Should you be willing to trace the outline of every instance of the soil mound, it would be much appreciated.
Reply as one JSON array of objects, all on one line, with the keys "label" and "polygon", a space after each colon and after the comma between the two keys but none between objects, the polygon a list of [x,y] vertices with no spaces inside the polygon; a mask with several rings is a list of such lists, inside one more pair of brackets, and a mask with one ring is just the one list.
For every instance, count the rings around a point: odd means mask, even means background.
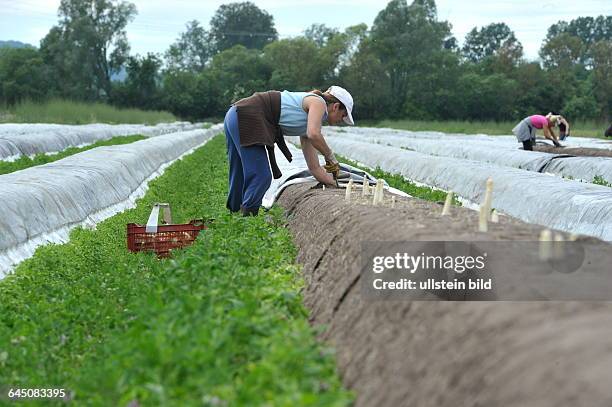
[{"label": "soil mound", "polygon": [[566,154],[576,156],[599,157],[612,157],[612,150],[606,149],[589,148],[577,147],[557,147],[550,145],[543,145],[539,144],[533,147],[534,152],[535,151],[558,154]]},{"label": "soil mound", "polygon": [[420,200],[398,198],[395,209],[344,202],[344,191],[312,189],[313,183],[289,186],[277,200],[286,210],[307,285],[304,294],[312,324],[327,326],[321,337],[337,349],[337,362],[345,384],[357,394],[356,406],[519,406],[612,405],[612,303],[576,302],[455,302],[421,301],[365,301],[360,292],[360,240],[537,240],[541,228],[504,217],[499,224],[490,224],[489,233],[475,232],[479,214],[464,208],[453,208],[451,216],[440,218],[441,205]]}]

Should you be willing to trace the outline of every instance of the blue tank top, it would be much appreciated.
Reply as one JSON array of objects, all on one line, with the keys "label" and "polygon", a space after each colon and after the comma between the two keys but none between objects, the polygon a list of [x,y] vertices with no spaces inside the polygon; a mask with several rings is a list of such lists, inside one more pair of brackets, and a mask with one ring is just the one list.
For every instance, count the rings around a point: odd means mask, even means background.
[{"label": "blue tank top", "polygon": [[[291,92],[286,90],[281,93],[281,110],[279,124],[285,136],[306,136],[307,130],[307,122],[308,114],[303,109],[302,104],[304,97],[311,95],[319,98],[322,100],[324,99],[314,93],[306,92]],[[327,109],[322,119],[327,120]]]}]

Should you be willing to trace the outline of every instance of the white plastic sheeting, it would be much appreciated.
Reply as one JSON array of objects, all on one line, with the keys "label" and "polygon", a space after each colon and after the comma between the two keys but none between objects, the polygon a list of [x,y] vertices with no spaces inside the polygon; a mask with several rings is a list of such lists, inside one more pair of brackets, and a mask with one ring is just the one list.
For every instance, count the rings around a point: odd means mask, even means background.
[{"label": "white plastic sheeting", "polygon": [[[297,176],[298,174],[306,172],[308,168],[304,157],[302,151],[291,144],[287,144],[293,158],[289,163],[277,147],[274,149],[278,166],[282,173],[282,177],[278,179],[273,179],[269,188],[266,192],[263,199],[262,206],[269,209],[274,203],[285,187],[294,184],[316,181],[312,175],[302,176]],[[385,183],[384,189],[393,194],[406,197],[409,197],[409,195],[397,189],[390,187]],[[363,183],[362,177],[351,177],[358,183]],[[294,136],[286,138],[293,143],[298,142]],[[366,172],[369,180],[374,181],[375,179],[372,175]],[[346,187],[347,178],[339,187]],[[320,163],[324,164],[324,159],[319,156]],[[346,166],[348,169],[353,167]]]},{"label": "white plastic sheeting", "polygon": [[[411,131],[385,128],[349,127],[341,127],[329,126],[324,128],[324,134],[338,134],[349,133],[361,135],[369,135],[384,136],[392,134],[399,135],[406,138],[428,139],[461,140],[481,142],[490,142],[499,146],[504,146],[517,149],[521,145],[513,135],[503,136],[505,135],[495,136],[480,134],[470,134],[446,133],[431,131],[423,131],[415,132]],[[612,140],[570,136],[570,137],[561,142],[564,146],[573,147],[577,147],[607,149],[612,149]]]},{"label": "white plastic sheeting", "polygon": [[364,133],[360,131],[356,133],[351,130],[344,132],[331,131],[327,134],[336,137],[404,148],[431,155],[466,159],[539,172],[543,172],[566,177],[592,182],[595,176],[601,176],[608,182],[612,184],[612,158],[598,157],[570,157],[560,154],[552,154],[534,151],[519,150],[514,144],[502,143],[494,143],[489,140],[474,139],[463,137],[448,136],[436,138],[423,138],[407,137],[403,134],[395,132],[382,132]]},{"label": "white plastic sheeting", "polygon": [[[274,149],[277,164],[282,174],[281,178],[273,179],[270,186],[266,192],[261,205],[265,208],[270,208],[274,203],[277,197],[284,187],[288,179],[298,173],[307,170],[307,165],[301,150],[288,143],[287,145],[292,155],[292,161],[288,162],[286,158],[282,154],[278,148]],[[294,183],[305,182],[305,180],[294,181]]]},{"label": "white plastic sheeting", "polygon": [[557,178],[543,174],[474,161],[445,157],[438,157],[382,145],[360,142],[339,137],[328,137],[327,142],[336,153],[361,162],[372,168],[379,166],[386,171],[403,175],[405,178],[446,190],[452,190],[461,196],[473,202],[483,202],[487,178],[491,177],[494,181],[493,207],[503,212],[527,222],[538,224],[572,233],[595,236],[612,242],[612,190],[608,187]]},{"label": "white plastic sheeting", "polygon": [[194,130],[170,134],[139,141],[131,144],[95,148],[55,162],[0,176],[0,277],[9,272],[13,265],[31,256],[37,246],[50,242],[65,242],[71,229],[79,225],[90,226],[134,205],[135,200],[143,196],[147,188],[148,181],[160,175],[172,162],[202,145],[222,129],[222,125],[217,125],[207,130]]},{"label": "white plastic sheeting", "polygon": [[80,147],[92,144],[96,142],[119,136],[135,135],[137,134],[149,137],[164,134],[203,128],[204,124],[192,124],[188,122],[175,122],[158,124],[153,126],[125,124],[116,125],[104,124],[70,125],[46,124],[0,124],[0,160],[10,161],[18,158],[23,155],[30,156],[41,153],[54,153],[62,151],[69,147]]}]

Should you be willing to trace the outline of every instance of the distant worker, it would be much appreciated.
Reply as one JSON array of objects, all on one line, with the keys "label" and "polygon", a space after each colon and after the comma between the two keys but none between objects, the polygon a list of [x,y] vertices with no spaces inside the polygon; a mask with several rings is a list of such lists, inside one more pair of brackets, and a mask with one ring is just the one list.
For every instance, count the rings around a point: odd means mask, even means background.
[{"label": "distant worker", "polygon": [[605,132],[605,137],[612,137],[612,123]]},{"label": "distant worker", "polygon": [[512,129],[513,134],[517,137],[518,141],[523,143],[523,149],[525,150],[532,151],[535,144],[536,129],[542,129],[545,137],[553,142],[556,147],[563,147],[559,142],[559,138],[555,133],[553,129],[555,126],[559,126],[562,139],[564,139],[569,136],[569,123],[561,116],[550,113],[546,116],[540,115],[533,115],[524,119]]},{"label": "distant worker", "polygon": [[[313,90],[309,92],[272,91],[258,92],[233,104],[226,113],[224,125],[229,163],[229,192],[226,205],[231,212],[241,212],[243,216],[257,215],[265,193],[271,184],[272,178],[280,178],[282,174],[276,162],[273,145],[276,144],[289,162],[292,158],[283,136],[299,136],[303,155],[310,171],[317,181],[329,185],[335,185],[340,171],[339,163],[331,149],[327,144],[321,132],[323,121],[334,126],[343,122],[350,125],[355,124],[352,117],[353,99],[349,92],[338,86],[331,86],[327,91]],[[318,151],[325,157],[325,165],[321,167],[318,156]]]},{"label": "distant worker", "polygon": [[559,116],[559,118],[557,122],[558,123],[559,131],[559,140],[563,141],[564,140],[568,137],[570,136],[570,131],[569,124],[565,118],[558,113],[553,111],[546,116]]}]

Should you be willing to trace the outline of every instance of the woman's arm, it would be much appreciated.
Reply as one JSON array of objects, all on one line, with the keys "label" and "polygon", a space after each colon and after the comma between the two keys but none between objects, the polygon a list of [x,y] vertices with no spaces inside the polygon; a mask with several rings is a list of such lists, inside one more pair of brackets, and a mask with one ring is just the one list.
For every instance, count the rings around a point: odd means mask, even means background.
[{"label": "woman's arm", "polygon": [[553,141],[558,141],[558,139],[556,135],[553,130],[549,127],[545,125],[543,127],[543,131],[545,138],[549,139]]},{"label": "woman's arm", "polygon": [[332,161],[333,157],[333,152],[327,144],[321,132],[321,123],[326,110],[326,105],[322,100],[316,97],[309,97],[304,98],[303,107],[308,114],[307,123],[307,133],[306,135],[312,146],[322,154],[328,161]]},{"label": "woman's arm", "polygon": [[313,176],[320,182],[326,184],[335,186],[334,178],[322,168],[319,162],[318,154],[316,150],[313,146],[310,139],[306,137],[300,137],[300,140],[303,154],[307,164],[308,168]]}]

